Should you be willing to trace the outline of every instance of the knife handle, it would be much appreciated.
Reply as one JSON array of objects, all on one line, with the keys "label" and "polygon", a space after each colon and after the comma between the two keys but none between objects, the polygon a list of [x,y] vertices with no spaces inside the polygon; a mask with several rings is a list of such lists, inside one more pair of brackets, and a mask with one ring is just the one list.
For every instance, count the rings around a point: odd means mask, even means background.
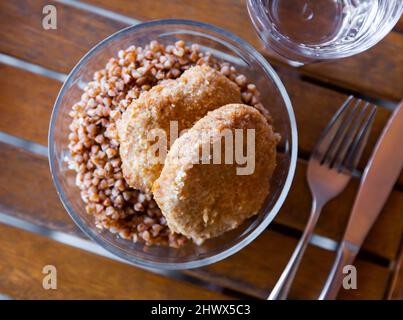
[{"label": "knife handle", "polygon": [[335,300],[342,284],[345,274],[343,274],[343,268],[347,265],[351,265],[353,262],[359,250],[359,248],[346,241],[340,243],[337,251],[336,258],[335,262],[329,275],[322,291],[319,297],[319,300]]}]

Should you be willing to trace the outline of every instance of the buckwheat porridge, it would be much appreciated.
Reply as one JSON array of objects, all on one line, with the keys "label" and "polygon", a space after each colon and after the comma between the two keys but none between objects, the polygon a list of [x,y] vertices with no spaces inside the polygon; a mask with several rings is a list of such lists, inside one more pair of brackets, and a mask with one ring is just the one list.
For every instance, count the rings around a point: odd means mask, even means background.
[{"label": "buckwheat porridge", "polygon": [[[131,46],[125,50],[120,50],[117,57],[110,58],[104,69],[95,72],[93,80],[86,85],[80,100],[72,106],[69,140],[70,159],[69,164],[76,172],[76,184],[80,189],[87,213],[93,215],[96,225],[100,229],[106,229],[122,238],[135,242],[142,242],[148,245],[166,245],[179,248],[192,238],[172,231],[168,226],[166,215],[162,213],[151,193],[153,181],[159,177],[162,167],[153,172],[153,179],[143,184],[132,183],[130,177],[144,176],[130,170],[137,167],[136,158],[130,158],[127,166],[122,165],[122,155],[128,154],[119,148],[122,143],[128,143],[120,135],[122,124],[122,114],[133,109],[142,107],[141,101],[146,101],[146,92],[157,86],[170,86],[175,87],[174,81],[180,81],[189,69],[189,75],[195,66],[208,67],[218,78],[223,76],[230,81],[228,86],[239,92],[239,98],[230,100],[224,98],[218,101],[216,105],[211,104],[203,114],[195,114],[187,126],[191,126],[210,111],[229,103],[242,103],[253,107],[259,111],[270,125],[270,116],[259,100],[259,94],[255,85],[251,83],[228,62],[223,62],[209,53],[201,51],[197,44],[188,45],[182,40],[170,45],[164,45],[156,41],[152,41],[144,47]],[[271,145],[274,149],[279,136],[274,137]],[[160,184],[158,190],[159,194],[164,193]],[[129,143],[137,143],[135,138]],[[275,160],[269,167],[275,166]],[[130,149],[130,144],[123,147]],[[124,118],[130,119],[126,114]]]}]

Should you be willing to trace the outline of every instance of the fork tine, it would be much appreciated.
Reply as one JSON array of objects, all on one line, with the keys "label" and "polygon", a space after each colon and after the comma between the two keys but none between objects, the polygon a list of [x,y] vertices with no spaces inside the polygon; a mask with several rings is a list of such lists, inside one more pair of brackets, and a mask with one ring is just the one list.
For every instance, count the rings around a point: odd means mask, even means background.
[{"label": "fork tine", "polygon": [[323,131],[312,153],[312,157],[316,159],[321,162],[325,154],[328,149],[329,145],[334,137],[341,122],[341,118],[345,115],[345,112],[351,103],[353,99],[353,95],[350,95],[336,113]]},{"label": "fork tine", "polygon": [[357,135],[355,140],[350,149],[347,155],[337,170],[341,171],[345,169],[352,171],[356,168],[360,159],[365,146],[367,142],[372,124],[375,118],[377,107],[373,104],[372,107],[360,130]]},{"label": "fork tine", "polygon": [[351,148],[355,141],[357,134],[360,130],[360,127],[364,125],[363,118],[364,119],[370,102],[366,102],[359,113],[352,122],[337,150],[335,153],[335,156],[332,162],[330,164],[331,169],[334,167],[339,168],[346,156],[346,155]]},{"label": "fork tine", "polygon": [[331,142],[320,164],[326,164],[330,167],[337,155],[337,151],[345,139],[345,137],[350,129],[352,123],[356,115],[358,108],[361,103],[361,99],[358,99],[357,101],[345,117],[338,128],[336,133]]}]

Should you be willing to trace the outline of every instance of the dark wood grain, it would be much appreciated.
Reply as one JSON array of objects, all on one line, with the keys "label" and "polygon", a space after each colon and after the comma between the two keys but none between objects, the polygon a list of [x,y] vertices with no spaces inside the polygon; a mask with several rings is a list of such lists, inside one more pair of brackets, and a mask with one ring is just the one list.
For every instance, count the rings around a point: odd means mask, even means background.
[{"label": "dark wood grain", "polygon": [[[318,139],[321,133],[348,96],[333,90],[321,87],[305,81],[297,77],[282,72],[280,76],[286,88],[291,100],[297,121],[299,151],[300,155],[309,155],[315,146]],[[379,105],[367,144],[365,148],[358,169],[363,170],[381,133],[391,114],[391,111]],[[402,174],[399,181],[403,184],[403,176]]]},{"label": "dark wood grain", "polygon": [[[0,173],[0,211],[27,220],[38,225],[74,234],[80,235],[60,203],[50,177],[47,160],[42,157],[8,145],[0,144]],[[394,191],[389,202],[371,232],[364,246],[366,250],[391,260],[395,257],[400,240],[402,221],[399,209],[402,204],[402,196],[401,192]],[[276,223],[293,227],[300,230],[304,228],[310,208],[310,196],[305,181],[304,173],[306,169],[304,163],[300,161],[290,194],[275,220]],[[339,239],[344,229],[350,209],[356,182],[353,183],[342,196],[326,207],[322,217],[315,231],[319,234],[332,238]],[[383,230],[388,230],[387,234]]]},{"label": "dark wood grain", "polygon": [[62,84],[58,81],[48,78],[6,65],[0,63],[0,85],[2,94],[0,101],[0,130],[16,136],[42,144],[47,146],[47,138],[49,123],[53,105]]},{"label": "dark wood grain", "polygon": [[[61,244],[47,238],[24,231],[0,224],[0,293],[18,299],[178,299],[182,298],[193,299],[230,299],[230,296],[208,290],[196,285],[148,272],[129,265]],[[43,279],[42,268],[47,265],[54,265],[57,270],[57,290],[44,290],[42,284]]]},{"label": "dark wood grain", "polygon": [[[402,99],[403,75],[403,35],[392,32],[376,46],[365,52],[350,58],[306,66],[300,70],[311,76],[337,85],[371,95],[396,101]],[[181,18],[197,20],[214,24],[231,31],[243,38],[261,50],[262,46],[258,38],[247,13],[245,0],[224,0],[218,1],[210,0],[204,1],[180,0],[134,1],[129,6],[125,0],[110,1],[106,0],[84,0],[86,2],[142,20],[151,20],[163,18]],[[274,56],[268,55],[271,62],[277,63]]]},{"label": "dark wood grain", "polygon": [[[0,52],[5,53],[59,72],[68,73],[85,53],[94,45],[114,32],[123,28],[125,24],[84,11],[52,1],[40,0],[23,0],[19,1],[0,1]],[[42,26],[42,8],[48,4],[56,5],[58,26],[56,30],[45,30]]]},{"label": "dark wood grain", "polygon": [[[261,298],[267,297],[289,259],[298,240],[273,232],[264,232],[253,242],[247,247],[238,253],[218,263],[203,268],[187,271],[193,275],[197,275],[209,281],[254,295]],[[334,258],[334,253],[315,247],[310,246],[305,254],[290,293],[290,299],[317,299],[329,271]],[[374,265],[370,263],[358,260],[354,263],[358,271],[358,290],[341,290],[338,299],[381,299],[385,289],[388,275],[387,268]]]},{"label": "dark wood grain", "polygon": [[[250,245],[232,257],[211,266],[186,272],[191,275],[213,283],[257,297],[263,298],[267,295],[269,288],[273,286],[282,269],[288,260],[297,240],[270,230],[265,232]],[[38,201],[30,201],[46,193],[49,199],[56,197],[55,192],[51,190],[51,186],[47,186],[45,181],[38,179],[42,186],[28,184],[32,186],[20,191],[21,198],[26,198],[25,203],[31,202],[31,216],[28,209],[21,206],[8,213],[51,230],[66,232],[82,237],[82,233],[77,230],[68,216],[58,203],[47,203],[47,209],[38,208]],[[304,298],[315,298],[319,292],[330,266],[334,254],[312,246],[308,251],[301,268],[293,290],[293,297]],[[357,265],[360,271],[360,279],[364,279],[359,291],[351,291],[343,293],[342,297],[375,299],[380,298],[384,291],[388,272],[387,268],[381,267],[374,264],[358,260]],[[30,168],[37,175],[41,174],[41,169],[34,160],[29,159]],[[20,180],[19,172],[13,171],[14,179]],[[41,252],[37,259],[45,259],[47,255]],[[9,158],[14,161],[17,168],[20,159]],[[65,255],[74,260],[74,256],[69,252]],[[14,210],[20,210],[24,213],[17,214]],[[99,261],[97,265],[102,265],[103,261]],[[11,264],[14,258],[9,257]],[[10,189],[10,193],[14,193],[14,189]],[[1,162],[1,168],[9,169],[4,167]],[[8,208],[1,208],[2,212]],[[4,194],[3,188],[0,193]],[[41,209],[43,214],[39,215]],[[77,267],[73,265],[72,270]],[[1,202],[4,203],[2,196]]]},{"label": "dark wood grain", "polygon": [[[114,32],[126,26],[125,24],[85,11],[59,3],[55,3],[59,17],[59,26],[57,30],[44,30],[40,23],[42,18],[41,9],[48,2],[44,0],[23,0],[16,2],[1,2],[0,19],[0,51],[44,66],[54,70],[67,73],[86,52],[99,41]],[[391,33],[377,46],[355,57],[309,66],[300,70],[315,78],[377,97],[398,101],[402,96],[402,55],[397,53],[402,52],[403,40],[403,35],[396,33]],[[228,0],[216,2],[209,1],[134,1],[128,7],[127,2],[121,0],[115,1],[91,0],[91,3],[143,20],[172,17],[188,18],[213,23],[236,33],[257,47],[262,48],[248,18],[243,0],[232,1]],[[226,18],[222,19],[225,11]],[[277,62],[270,58],[273,63]]]},{"label": "dark wood grain", "polygon": [[336,84],[341,87],[347,88],[376,97],[384,98],[392,100],[396,102],[402,99],[403,95],[403,34],[392,32],[372,48],[358,55],[338,60],[309,65],[305,66],[302,71],[316,78],[324,80]]},{"label": "dark wood grain", "polygon": [[392,264],[392,273],[390,279],[390,283],[387,294],[386,293],[386,298],[392,300],[403,300],[403,241],[401,244],[400,251],[396,259]]},{"label": "dark wood grain", "polygon": [[[0,177],[0,195],[1,211],[31,222],[48,229],[66,232],[82,237],[67,214],[61,206],[55,192],[48,172],[46,159],[6,145],[0,145],[0,167],[5,169]],[[249,246],[231,258],[217,264],[192,273],[195,276],[205,279],[223,286],[259,297],[263,297],[267,290],[273,284],[287,261],[296,243],[296,239],[274,232],[270,228]],[[312,258],[307,258],[310,262],[303,269],[301,283],[295,287],[297,293],[306,290],[309,297],[316,295],[331,263],[332,253],[316,248],[312,248]],[[296,187],[306,188],[304,179],[301,179],[301,174],[297,174],[293,189],[284,206],[276,219],[277,223],[284,223],[299,228],[304,227],[304,220],[308,211],[304,211],[308,205],[309,197],[307,190],[301,191],[295,191]],[[389,237],[396,226],[395,207],[384,212],[374,228],[375,234],[369,237],[385,238],[385,242],[367,240],[366,249],[381,255],[391,255],[395,240]],[[333,229],[340,225],[339,234],[342,229],[344,211],[343,207],[338,206],[336,212],[324,212],[325,217],[318,227],[316,231],[329,236],[334,235]],[[385,268],[362,261],[359,263],[374,269],[374,279],[383,279],[386,275],[380,277],[376,270],[383,274]],[[378,291],[381,282],[367,286],[376,288],[377,294],[369,289],[373,293],[361,293],[365,296],[371,297],[382,294]],[[318,283],[310,290],[307,281],[318,272]],[[7,187],[1,187],[12,179],[13,183]],[[46,197],[43,203],[37,200],[42,198],[45,193]],[[318,259],[316,263],[311,262],[318,254]],[[26,175],[27,169],[34,173]],[[372,270],[365,277],[371,277]],[[247,267],[239,268],[247,262]],[[335,219],[332,224],[328,219]],[[272,237],[281,238],[273,241]],[[38,182],[31,182],[34,178]],[[302,166],[300,172],[305,170]]]},{"label": "dark wood grain", "polygon": [[[205,290],[181,281],[165,278],[56,243],[50,240],[8,227],[0,226],[0,240],[7,245],[0,250],[0,283],[7,288],[3,293],[18,298],[64,298],[68,297],[99,298],[166,298],[175,297],[198,298],[221,298],[226,296]],[[305,74],[308,80],[314,78],[341,88],[395,101],[401,100],[403,84],[403,36],[396,25],[395,32],[389,35],[377,46],[358,56],[328,63],[312,65],[299,69],[289,69],[269,56],[269,60],[276,65],[293,103],[298,125],[300,155],[307,157],[324,126],[347,96],[305,81],[297,73]],[[126,26],[120,22],[55,2],[58,12],[58,30],[43,31],[41,24],[43,6],[49,2],[42,0],[0,2],[0,51],[66,74],[87,50],[109,34]],[[67,233],[80,237],[84,236],[72,222],[61,205],[52,184],[46,159],[0,142],[0,213],[16,217],[48,229]],[[290,236],[269,229],[245,249],[226,260],[207,267],[185,272],[193,277],[260,298],[266,297],[288,260],[297,240]],[[0,130],[45,145],[50,114],[60,83],[22,70],[0,64],[0,84],[2,95],[0,99]],[[242,0],[202,1],[134,1],[128,6],[126,1],[85,0],[90,3],[142,20],[170,17],[190,18],[208,22],[227,28],[261,49],[261,45],[252,28]],[[395,189],[365,242],[364,251],[384,258],[393,262],[399,247],[403,226],[403,193]],[[334,253],[310,246],[291,293],[291,298],[316,298],[329,270]],[[300,160],[292,189],[285,204],[275,220],[274,225],[291,227],[300,230],[304,229],[310,208],[310,195],[305,182],[306,162]],[[357,260],[359,289],[355,291],[343,291],[338,298],[357,299],[380,299],[386,296],[390,274],[388,268],[369,261],[362,253]],[[326,207],[315,232],[336,240],[341,238],[358,185],[358,179],[354,178],[344,193]],[[88,292],[70,281],[64,291],[53,297],[37,290],[42,278],[38,265],[56,254],[56,259],[68,276],[88,285]],[[389,110],[380,107],[360,168],[362,168],[390,114]],[[401,300],[401,274],[396,270],[390,297]],[[85,271],[74,278],[74,270],[80,270],[78,263],[67,267],[69,259],[79,260],[84,255]],[[132,281],[127,292],[131,297],[123,296],[124,275],[133,272],[127,279]],[[23,265],[32,259],[34,263],[31,279],[24,272]],[[93,279],[89,270],[101,264],[99,278]],[[111,269],[118,271],[104,285],[102,281]],[[144,278],[146,282],[144,292],[139,284]],[[158,286],[163,286],[162,292],[153,293]],[[172,293],[167,288],[180,285]],[[20,246],[24,256],[17,256]]]},{"label": "dark wood grain", "polygon": [[28,152],[2,143],[0,145],[0,212],[5,213],[32,223],[36,225],[62,231],[66,233],[74,234],[78,234],[78,229],[70,220],[59,199],[52,182],[49,167],[46,158]]},{"label": "dark wood grain", "polygon": [[[403,217],[400,210],[403,206],[403,194],[398,191],[393,191],[388,200],[382,212],[373,226],[362,248],[390,260],[395,258],[399,246],[403,228]],[[284,225],[291,226],[300,230],[303,230],[308,219],[311,205],[311,196],[305,181],[307,168],[305,163],[300,162],[297,167],[293,185],[287,198],[275,221]],[[336,198],[330,201],[324,208],[318,222],[315,232],[321,235],[337,240],[341,239],[345,229],[358,187],[359,180],[354,177],[345,190]]]},{"label": "dark wood grain", "polygon": [[[4,93],[0,101],[0,111],[2,115],[0,119],[0,130],[19,137],[46,145],[50,117],[53,105],[61,85],[58,81],[37,75],[24,70],[11,67],[0,63],[0,85],[3,89]],[[290,96],[296,117],[299,134],[299,145],[300,155],[307,157],[313,148],[320,134],[347,96],[338,92],[312,84],[292,75],[281,73],[281,78],[285,85]],[[379,107],[372,130],[360,164],[360,170],[364,168],[367,161],[377,140],[391,113],[387,108]],[[399,180],[399,184],[403,185],[403,173]]]},{"label": "dark wood grain", "polygon": [[[1,143],[0,162],[0,208],[4,211],[18,215],[35,223],[55,223],[57,227],[64,230],[71,225],[62,207],[54,189],[49,172],[47,159],[20,149]],[[403,194],[399,191],[393,191],[385,208],[371,231],[370,235],[364,245],[364,249],[391,260],[395,257],[400,241],[403,223],[401,213]],[[306,166],[303,161],[299,161],[294,181],[289,195],[283,207],[280,211],[275,221],[280,224],[303,230],[310,212],[311,198],[305,179]],[[335,199],[326,206],[316,229],[317,233],[337,240],[341,237],[349,216],[353,201],[358,185],[358,179],[353,178],[351,183],[341,196]],[[383,230],[388,230],[387,234]]]}]

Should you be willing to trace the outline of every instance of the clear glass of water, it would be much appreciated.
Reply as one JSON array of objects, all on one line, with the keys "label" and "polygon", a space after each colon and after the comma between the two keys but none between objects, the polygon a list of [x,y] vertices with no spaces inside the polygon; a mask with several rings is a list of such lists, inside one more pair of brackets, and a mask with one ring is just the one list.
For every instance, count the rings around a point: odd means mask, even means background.
[{"label": "clear glass of water", "polygon": [[364,51],[373,46],[389,33],[399,19],[403,11],[403,0],[248,0],[247,4],[249,14],[260,38],[267,47],[289,63],[296,66],[317,61],[341,58],[353,55]]}]

